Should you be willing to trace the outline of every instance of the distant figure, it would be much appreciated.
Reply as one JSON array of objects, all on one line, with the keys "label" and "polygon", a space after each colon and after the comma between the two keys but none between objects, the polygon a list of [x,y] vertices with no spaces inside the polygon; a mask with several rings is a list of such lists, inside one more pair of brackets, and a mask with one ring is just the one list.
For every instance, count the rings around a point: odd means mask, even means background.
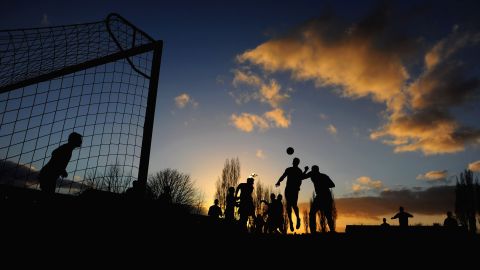
[{"label": "distant figure", "polygon": [[234,220],[234,215],[236,203],[235,196],[235,189],[234,187],[230,187],[229,186],[228,191],[226,198],[225,216],[225,220],[228,222],[230,222]]},{"label": "distant figure", "polygon": [[163,191],[158,198],[159,203],[162,205],[167,206],[172,204],[173,202],[172,196],[171,194],[171,190],[170,186],[167,185],[163,187]]},{"label": "distant figure", "polygon": [[267,213],[266,230],[268,233],[272,233],[277,230],[278,224],[278,218],[276,215],[276,208],[275,210],[276,202],[276,196],[273,192],[270,195],[270,203],[265,200],[261,200],[261,202],[264,202],[267,206]]},{"label": "distant figure", "polygon": [[287,212],[289,220],[290,228],[291,231],[294,231],[292,216],[292,207],[294,211],[297,218],[296,229],[300,228],[301,224],[298,205],[297,207],[298,195],[304,174],[298,166],[300,162],[299,158],[294,158],[292,164],[293,166],[286,169],[282,176],[279,179],[276,184],[276,187],[279,187],[281,182],[287,177],[287,181],[285,189],[285,194],[287,206]]},{"label": "distant figure", "polygon": [[[309,215],[310,223],[310,229],[312,233],[316,233],[316,215],[319,210],[321,214],[321,218],[323,222],[322,227],[322,231],[325,232],[325,217],[331,232],[335,232],[335,223],[334,216],[335,210],[333,197],[330,188],[336,187],[335,185],[328,175],[319,172],[319,168],[317,165],[313,165],[311,171],[304,175],[303,179],[310,178],[314,185],[315,191],[315,197],[312,204]],[[308,167],[304,170],[307,171]]]},{"label": "distant figure", "polygon": [[222,211],[218,204],[219,204],[219,200],[217,199],[214,200],[214,205],[210,206],[208,213],[208,216],[215,218],[215,219],[219,219],[222,215]]},{"label": "distant figure", "polygon": [[284,212],[283,201],[282,203],[283,196],[280,194],[278,194],[274,206],[274,210],[275,214],[274,214],[278,220],[276,226],[278,227],[274,229],[277,231],[277,228],[279,229],[282,234],[285,234],[286,232],[284,216]]},{"label": "distant figure", "polygon": [[383,222],[380,226],[385,229],[389,228],[390,226],[391,225],[386,222],[386,218],[383,218]]},{"label": "distant figure", "polygon": [[125,193],[125,194],[128,199],[137,200],[142,198],[143,193],[139,186],[138,180],[136,180],[132,182],[132,187],[128,188]]},{"label": "distant figure", "polygon": [[412,218],[414,216],[407,212],[404,212],[404,208],[400,206],[399,211],[394,217],[390,218],[393,219],[399,219],[399,226],[403,228],[408,227],[408,218]]},{"label": "distant figure", "polygon": [[237,187],[235,194],[235,198],[238,198],[238,192],[240,192],[239,212],[240,218],[240,223],[246,230],[249,217],[255,218],[255,210],[252,196],[254,188],[254,178],[248,178],[246,183],[240,183]]},{"label": "distant figure", "polygon": [[68,139],[68,143],[62,145],[53,151],[51,157],[49,161],[41,170],[38,176],[40,184],[40,189],[44,192],[50,194],[54,194],[57,180],[60,176],[67,177],[68,173],[66,172],[66,168],[71,158],[73,150],[78,147],[82,146],[82,135],[74,132],[69,135]]},{"label": "distant figure", "polygon": [[448,211],[447,213],[447,217],[444,221],[443,226],[452,229],[458,228],[458,224],[457,220],[453,215],[451,211]]},{"label": "distant figure", "polygon": [[254,225],[255,223],[255,233],[258,234],[262,234],[264,232],[265,222],[265,221],[262,215],[259,212],[255,218]]}]

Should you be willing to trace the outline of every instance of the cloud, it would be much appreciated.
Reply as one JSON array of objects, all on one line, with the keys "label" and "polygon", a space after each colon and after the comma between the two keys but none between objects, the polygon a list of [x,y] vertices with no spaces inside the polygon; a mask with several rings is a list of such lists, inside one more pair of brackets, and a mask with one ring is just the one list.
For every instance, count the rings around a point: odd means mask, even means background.
[{"label": "cloud", "polygon": [[48,20],[48,16],[47,14],[43,14],[42,19],[40,23],[41,26],[45,27],[50,25],[49,18]]},{"label": "cloud", "polygon": [[240,105],[255,100],[268,104],[271,108],[271,110],[266,112],[262,115],[247,113],[243,113],[240,115],[232,114],[230,119],[234,126],[242,131],[251,132],[257,127],[259,130],[263,131],[273,127],[282,128],[288,128],[291,123],[291,117],[289,113],[288,116],[280,106],[290,96],[286,93],[281,91],[281,86],[275,79],[265,80],[248,69],[244,70],[237,69],[233,71],[234,73],[234,78],[232,82],[233,86],[237,88],[243,85],[245,85],[256,88],[254,92],[230,92],[230,95],[234,98],[236,103]]},{"label": "cloud", "polygon": [[384,187],[383,182],[380,180],[371,180],[373,179],[367,176],[363,176],[358,178],[357,178],[353,184],[352,185],[352,189],[354,193],[362,193],[370,191],[375,191],[373,192],[379,191]]},{"label": "cloud", "polygon": [[234,78],[232,83],[235,87],[239,87],[240,85],[244,84],[252,86],[261,86],[263,83],[262,79],[257,75],[252,73],[251,71],[244,71],[236,69],[235,71],[234,69]]},{"label": "cloud", "polygon": [[468,165],[468,169],[475,172],[480,172],[480,160],[473,162]]},{"label": "cloud", "polygon": [[275,79],[271,79],[266,82],[259,76],[255,74],[250,71],[244,71],[237,69],[234,72],[234,78],[232,84],[237,88],[243,85],[253,86],[256,90],[252,93],[248,93],[242,92],[238,94],[231,93],[239,104],[248,102],[251,100],[258,100],[261,102],[269,104],[273,108],[278,108],[285,100],[289,98],[289,95],[281,91],[281,86]]},{"label": "cloud", "polygon": [[266,156],[263,151],[264,150],[258,149],[256,152],[256,157],[260,158],[261,159],[265,159],[266,157]]},{"label": "cloud", "polygon": [[417,190],[408,189],[394,190],[384,190],[377,196],[353,197],[337,198],[335,200],[338,213],[342,215],[353,216],[363,216],[375,218],[387,215],[397,211],[399,206],[403,206],[406,211],[413,214],[436,215],[443,214],[454,207],[455,201],[455,186],[436,186],[425,189]]},{"label": "cloud", "polygon": [[446,153],[456,153],[464,150],[466,145],[479,143],[480,138],[480,129],[461,125],[451,114],[450,110],[477,98],[480,81],[469,72],[470,68],[468,62],[455,58],[455,53],[468,45],[472,46],[478,43],[480,36],[467,33],[460,34],[455,32],[448,37],[438,42],[425,56],[425,69],[419,77],[406,87],[407,100],[402,108],[389,116],[388,123],[379,130],[372,133],[370,138],[375,139],[382,137],[390,138],[383,142],[394,146],[394,152],[422,151],[426,155]]},{"label": "cloud", "polygon": [[[480,85],[478,71],[475,67],[478,61],[478,53],[466,58],[464,52],[470,49],[474,51],[480,42],[480,33],[472,32],[454,27],[453,31],[444,38],[430,45],[418,37],[410,37],[401,33],[397,35],[393,11],[386,6],[382,6],[358,22],[346,23],[331,15],[308,21],[285,36],[269,40],[238,55],[237,59],[240,63],[258,66],[268,73],[283,72],[290,72],[293,79],[299,81],[313,80],[317,87],[333,86],[343,97],[354,98],[370,97],[374,102],[386,104],[385,123],[376,130],[372,132],[370,138],[374,140],[382,139],[383,143],[393,146],[396,153],[401,152],[420,151],[427,155],[459,152],[464,150],[467,145],[480,143],[480,130],[460,123],[450,111],[478,98]],[[408,70],[418,64],[418,56],[423,56],[421,72],[415,76]]]},{"label": "cloud", "polygon": [[188,105],[190,105],[195,108],[199,105],[192,97],[185,93],[182,93],[182,94],[174,98],[176,106],[181,109],[185,108]]},{"label": "cloud", "polygon": [[328,118],[329,117],[325,114],[321,113],[320,112],[319,117],[321,120],[327,120]]},{"label": "cloud", "polygon": [[277,127],[283,128],[287,128],[289,127],[291,122],[291,118],[289,115],[285,117],[285,113],[282,109],[278,108],[276,108],[271,111],[269,111],[264,114],[267,119],[271,121],[272,121],[276,128]]},{"label": "cloud", "polygon": [[337,128],[333,125],[331,124],[330,123],[326,129],[331,135],[336,135],[338,133]]},{"label": "cloud", "polygon": [[232,114],[230,118],[231,122],[236,128],[240,130],[248,133],[253,131],[256,127],[257,128],[261,130],[265,130],[269,128],[270,126],[266,119],[265,118],[261,116],[259,116],[255,114],[246,113],[242,113],[241,115]]},{"label": "cloud", "polygon": [[[38,175],[39,171],[32,165],[24,165],[18,164],[9,160],[4,161],[0,161],[0,184],[3,184],[25,188],[35,188],[39,186]],[[60,193],[74,193],[89,188],[84,184],[76,181],[82,180],[77,177],[79,176],[74,176],[75,180],[65,179],[63,177],[61,181],[57,181],[57,187]]]},{"label": "cloud", "polygon": [[[391,49],[383,49],[378,47],[379,42],[385,39],[381,30],[368,29],[372,27],[362,22],[352,25],[343,25],[332,17],[325,17],[313,20],[303,25],[287,36],[266,42],[237,56],[238,61],[242,63],[248,62],[257,65],[270,72],[285,71],[292,71],[292,77],[297,80],[313,80],[317,86],[342,86],[343,95],[357,98],[371,95],[377,101],[389,101],[401,87],[409,75],[404,66],[398,53],[394,53]],[[381,17],[387,15],[379,12],[371,16]]]},{"label": "cloud", "polygon": [[248,113],[243,113],[240,115],[232,114],[230,118],[231,124],[241,131],[248,132],[252,132],[256,128],[260,130],[260,131],[264,131],[272,127],[284,128],[288,128],[291,122],[289,115],[285,117],[285,113],[281,108],[277,108],[263,114],[262,116],[254,114]]},{"label": "cloud", "polygon": [[445,182],[447,178],[448,174],[448,172],[447,170],[443,170],[441,171],[430,171],[426,173],[422,174],[420,174],[415,178],[418,180],[424,180],[431,183],[440,182]]}]

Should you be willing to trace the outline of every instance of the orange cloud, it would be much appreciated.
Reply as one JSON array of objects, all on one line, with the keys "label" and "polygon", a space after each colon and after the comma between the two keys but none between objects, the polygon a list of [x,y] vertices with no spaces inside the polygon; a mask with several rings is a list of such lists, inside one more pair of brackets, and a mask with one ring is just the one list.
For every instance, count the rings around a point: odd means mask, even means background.
[{"label": "orange cloud", "polygon": [[[381,9],[357,23],[346,25],[332,16],[313,20],[292,31],[289,35],[270,40],[237,56],[239,63],[255,65],[270,73],[287,71],[291,73],[293,79],[300,81],[311,80],[315,82],[317,87],[332,86],[338,88],[343,96],[352,98],[369,97],[386,105],[386,123],[370,135],[373,140],[383,138],[382,142],[394,146],[394,152],[421,151],[426,155],[460,152],[464,150],[467,145],[480,143],[480,129],[464,126],[450,114],[450,109],[454,106],[460,106],[473,99],[479,92],[480,80],[471,72],[478,59],[461,59],[460,52],[480,44],[480,34],[461,31],[456,26],[452,33],[432,46],[427,51],[410,50],[421,46],[412,46],[419,39],[411,38],[399,43],[389,30],[388,10]],[[424,70],[415,79],[407,69],[415,54],[424,55]]]},{"label": "orange cloud", "polygon": [[445,181],[448,175],[448,171],[447,170],[444,170],[440,171],[430,171],[424,174],[420,174],[415,178],[418,180],[424,180],[432,182]]},{"label": "orange cloud", "polygon": [[329,27],[334,23],[323,20],[316,20],[297,30],[293,35],[268,41],[237,56],[237,60],[242,63],[248,62],[257,65],[270,72],[285,71],[291,71],[294,79],[301,80],[314,80],[318,86],[342,86],[343,94],[350,97],[364,97],[370,95],[377,101],[386,102],[396,95],[409,75],[398,54],[385,50],[379,50],[376,46],[376,40],[364,35],[362,29],[352,29],[334,37],[329,36]]},{"label": "orange cloud", "polygon": [[285,100],[289,98],[289,95],[281,91],[281,86],[275,79],[271,79],[267,82],[255,74],[250,71],[243,71],[238,69],[234,71],[234,78],[232,84],[237,88],[242,84],[254,87],[257,89],[255,92],[247,94],[243,92],[239,94],[235,94],[234,96],[239,104],[248,102],[251,100],[258,100],[264,103],[268,104],[273,108],[278,108]]},{"label": "orange cloud", "polygon": [[380,191],[384,186],[382,181],[380,180],[374,180],[371,178],[367,176],[363,176],[358,178],[357,178],[353,184],[352,185],[352,189],[354,193],[360,193],[368,191]]},{"label": "orange cloud", "polygon": [[326,128],[328,132],[332,135],[336,135],[338,133],[337,129],[334,125],[330,124],[329,124],[327,128]]},{"label": "orange cloud", "polygon": [[234,70],[234,78],[232,84],[236,87],[237,87],[242,84],[245,84],[253,86],[261,86],[263,82],[261,78],[257,75],[253,74],[249,71],[245,72],[245,71],[240,70],[236,69],[238,70]]},{"label": "orange cloud", "polygon": [[268,122],[261,116],[260,116],[253,114],[247,113],[243,113],[240,115],[232,114],[231,118],[230,118],[232,123],[236,128],[240,130],[248,133],[253,131],[255,127],[261,130],[265,130],[269,128],[270,126]]},{"label": "orange cloud", "polygon": [[195,101],[191,96],[186,93],[182,93],[182,94],[174,98],[175,102],[177,107],[181,109],[186,107],[189,104],[193,106],[194,108],[198,106],[198,102]]},{"label": "orange cloud", "polygon": [[468,165],[468,169],[475,172],[480,172],[480,160],[473,162]]},{"label": "orange cloud", "polygon": [[265,113],[265,117],[271,121],[273,122],[273,124],[277,127],[284,128],[288,128],[291,122],[290,120],[290,116],[285,116],[285,114],[283,110],[279,108],[277,108],[273,110]]},{"label": "orange cloud", "polygon": [[240,115],[232,114],[230,119],[232,124],[238,129],[245,132],[252,132],[257,127],[260,131],[264,131],[272,127],[284,128],[288,128],[291,122],[290,120],[290,116],[285,116],[285,112],[280,108],[276,108],[263,114],[262,116],[254,114],[247,113],[243,113]]},{"label": "orange cloud", "polygon": [[256,157],[260,158],[261,159],[265,159],[266,157],[265,152],[264,154],[263,150],[259,149],[257,149],[256,153]]}]

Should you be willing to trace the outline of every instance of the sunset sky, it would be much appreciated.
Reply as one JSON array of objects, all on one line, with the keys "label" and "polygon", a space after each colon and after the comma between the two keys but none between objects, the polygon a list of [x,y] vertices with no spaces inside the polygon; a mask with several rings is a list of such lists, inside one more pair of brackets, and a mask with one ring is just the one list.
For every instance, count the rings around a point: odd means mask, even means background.
[{"label": "sunset sky", "polygon": [[[480,21],[477,16],[480,6],[476,1],[352,1],[166,1],[82,1],[71,3],[59,1],[19,1],[5,0],[0,11],[0,29],[50,26],[103,20],[110,11],[118,13],[153,37],[164,41],[150,165],[150,172],[172,167],[189,174],[204,193],[207,204],[213,201],[215,182],[220,175],[226,158],[239,157],[242,171],[241,182],[254,171],[262,183],[272,187],[295,156],[301,159],[300,167],[318,165],[336,184],[334,192],[339,210],[345,223],[379,224],[381,217],[389,217],[403,204],[409,213],[419,216],[412,223],[443,222],[444,213],[453,208],[453,188],[456,175],[467,168],[480,172],[480,64]],[[313,186],[308,179],[301,186],[300,201],[305,202],[312,196]],[[289,145],[296,150],[290,157],[285,151]],[[277,191],[283,191],[283,184]]]}]

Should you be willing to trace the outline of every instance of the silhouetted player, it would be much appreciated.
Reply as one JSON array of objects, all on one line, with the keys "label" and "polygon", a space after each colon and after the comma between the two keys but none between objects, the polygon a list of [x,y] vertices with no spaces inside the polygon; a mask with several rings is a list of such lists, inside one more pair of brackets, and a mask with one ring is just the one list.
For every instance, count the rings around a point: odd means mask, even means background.
[{"label": "silhouetted player", "polygon": [[383,218],[383,222],[380,226],[385,229],[389,228],[390,226],[391,225],[387,223],[386,218]]},{"label": "silhouetted player", "polygon": [[56,184],[57,180],[60,176],[67,177],[68,173],[66,172],[66,168],[71,158],[73,150],[78,147],[82,146],[82,135],[74,132],[69,135],[68,139],[68,143],[62,145],[53,151],[51,157],[49,161],[41,170],[38,177],[40,184],[40,189],[44,192],[51,194],[55,193]]},{"label": "silhouetted player", "polygon": [[281,233],[284,234],[286,233],[285,222],[284,217],[284,213],[283,200],[282,202],[283,196],[280,194],[278,194],[274,206],[275,215],[278,219],[278,228],[279,228]]},{"label": "silhouetted player", "polygon": [[454,218],[452,212],[448,211],[447,213],[447,217],[444,221],[444,226],[449,228],[450,229],[454,229],[458,227],[458,223],[455,217]]},{"label": "silhouetted player", "polygon": [[[316,215],[319,210],[321,212],[321,216],[326,218],[330,231],[335,232],[334,208],[333,196],[332,195],[330,189],[331,188],[335,187],[335,185],[328,175],[319,172],[319,167],[316,165],[314,165],[309,173],[305,174],[304,179],[310,178],[314,185],[316,195],[313,201],[310,211],[309,215],[310,221],[310,229],[312,233],[316,233]],[[321,230],[324,230],[324,222]]]},{"label": "silhouetted player", "polygon": [[270,203],[265,200],[261,200],[261,202],[264,202],[267,206],[267,218],[266,225],[267,231],[268,233],[272,233],[276,230],[278,222],[278,217],[274,214],[276,214],[275,208],[276,204],[276,196],[273,192],[270,195]]},{"label": "silhouetted player", "polygon": [[235,189],[234,187],[230,187],[229,186],[228,191],[226,198],[225,216],[225,220],[230,222],[234,220],[234,214],[236,203],[235,194]]},{"label": "silhouetted player", "polygon": [[298,195],[304,174],[298,166],[300,162],[299,158],[294,158],[292,164],[293,166],[286,169],[284,173],[276,183],[276,187],[279,187],[281,182],[287,177],[287,181],[285,191],[285,195],[287,207],[287,212],[290,223],[290,230],[294,232],[292,217],[291,218],[292,207],[296,215],[297,219],[296,229],[299,229],[301,224],[300,219],[299,210],[297,204],[298,199]]},{"label": "silhouetted player", "polygon": [[239,213],[240,217],[240,224],[246,228],[247,222],[250,216],[254,218],[255,211],[252,194],[254,189],[254,178],[248,178],[246,183],[240,183],[237,187],[235,194],[235,197],[238,198],[238,192],[240,191]]},{"label": "silhouetted player", "polygon": [[408,227],[408,218],[412,218],[414,216],[409,213],[405,212],[404,213],[404,209],[405,208],[401,207],[399,208],[399,212],[393,217],[390,219],[399,219],[399,223],[400,227]]},{"label": "silhouetted player", "polygon": [[219,219],[222,215],[222,211],[218,204],[219,204],[219,200],[217,199],[214,200],[214,205],[210,206],[208,213],[208,216],[215,218],[215,219]]}]

